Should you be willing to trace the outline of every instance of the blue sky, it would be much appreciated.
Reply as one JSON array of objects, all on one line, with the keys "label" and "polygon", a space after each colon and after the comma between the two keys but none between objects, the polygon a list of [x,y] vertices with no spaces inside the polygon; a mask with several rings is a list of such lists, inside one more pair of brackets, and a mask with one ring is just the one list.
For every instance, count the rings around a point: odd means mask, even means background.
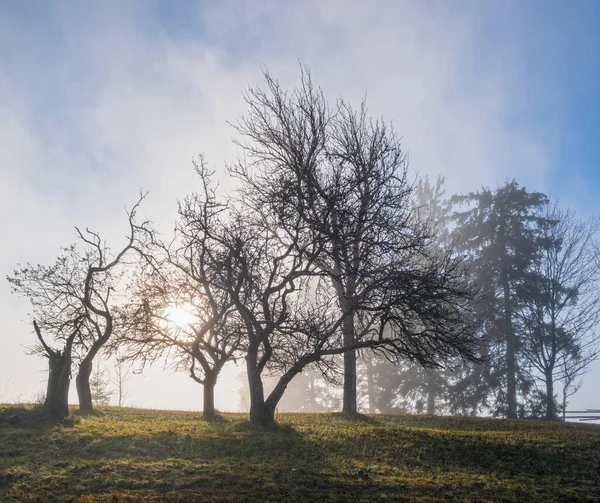
[{"label": "blue sky", "polygon": [[[582,214],[599,213],[600,105],[600,31],[600,3],[593,1],[373,1],[244,2],[144,1],[61,2],[8,0],[0,3],[0,136],[5,141],[0,152],[0,232],[11,239],[11,248],[0,251],[0,272],[7,275],[18,261],[51,261],[59,247],[73,241],[72,225],[90,225],[119,240],[124,206],[131,203],[141,188],[150,190],[148,216],[167,229],[172,224],[175,201],[194,185],[189,159],[202,151],[217,168],[236,154],[227,123],[243,112],[242,90],[259,80],[261,65],[265,65],[285,84],[294,84],[299,60],[311,67],[315,79],[332,99],[340,95],[356,100],[367,94],[372,113],[393,121],[409,152],[412,168],[422,174],[446,176],[448,192],[472,190],[514,177],[533,190],[547,191]],[[24,354],[14,337],[30,343],[25,304],[9,295],[7,285],[0,289],[0,305],[7,306],[6,327],[0,334],[0,397],[6,380],[21,381],[26,389],[10,388],[9,395],[31,395],[43,379],[43,364]],[[593,399],[599,367],[575,399],[584,407]],[[140,406],[157,399],[140,391]],[[182,386],[193,386],[182,376],[171,376]],[[164,406],[183,407],[176,397]],[[156,376],[155,389],[169,389]],[[29,377],[34,366],[41,372],[34,380]]]}]

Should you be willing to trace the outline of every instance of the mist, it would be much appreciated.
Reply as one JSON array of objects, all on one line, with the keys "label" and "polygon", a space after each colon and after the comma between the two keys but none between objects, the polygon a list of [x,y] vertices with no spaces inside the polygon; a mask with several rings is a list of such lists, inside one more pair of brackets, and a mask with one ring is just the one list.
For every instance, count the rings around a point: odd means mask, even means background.
[{"label": "mist", "polygon": [[[228,124],[245,112],[242,91],[260,80],[263,63],[288,88],[297,82],[298,60],[310,67],[316,82],[329,94],[357,102],[367,95],[371,115],[392,121],[409,155],[411,177],[444,177],[447,195],[464,194],[487,186],[494,190],[514,176],[521,186],[559,198],[562,207],[574,209],[582,220],[597,212],[592,146],[578,144],[577,128],[585,128],[585,121],[572,120],[580,104],[568,101],[572,93],[563,75],[573,75],[583,100],[589,97],[584,84],[590,73],[577,54],[578,45],[593,46],[593,33],[568,16],[563,36],[556,36],[538,23],[529,31],[535,12],[509,3],[503,6],[463,4],[458,8],[416,3],[345,7],[337,4],[276,7],[268,3],[253,7],[237,3],[208,8],[192,5],[169,15],[143,3],[94,5],[85,14],[77,3],[46,4],[35,10],[5,5],[0,28],[3,44],[20,50],[2,56],[0,129],[5,140],[1,155],[2,234],[10,244],[1,251],[2,275],[11,275],[18,263],[51,263],[63,247],[75,240],[73,225],[93,228],[118,248],[124,234],[123,207],[131,205],[140,190],[149,190],[149,203],[142,211],[164,236],[171,234],[178,203],[198,183],[190,161],[203,152],[226,194],[235,189],[222,167],[234,161],[238,151],[230,140],[236,134]],[[1,341],[0,402],[30,402],[45,389],[47,361],[25,353],[35,342],[26,301],[10,294],[7,284],[0,293],[4,307]],[[387,378],[386,361],[372,361],[380,375],[369,377],[368,357],[359,357],[358,402],[361,411],[426,412],[424,385],[428,374],[408,361],[398,362]],[[203,390],[184,373],[166,369],[160,360],[129,379],[129,406],[168,409],[201,410]],[[327,381],[318,370],[312,369],[291,384],[280,410],[334,410],[340,406],[340,383]],[[217,410],[244,412],[244,361],[226,366],[218,380],[215,396]],[[597,361],[568,403],[574,408],[594,407]],[[413,386],[400,392],[397,376],[410,376]],[[547,17],[563,17],[563,13],[549,8]],[[485,30],[493,18],[501,29]],[[397,395],[386,402],[375,395]],[[112,371],[113,360],[106,360],[103,367]],[[69,402],[76,403],[75,389],[71,389]],[[512,13],[518,8],[521,15],[516,22]],[[437,411],[449,411],[441,401]],[[551,65],[549,52],[558,56]],[[574,132],[562,137],[564,128]]]}]

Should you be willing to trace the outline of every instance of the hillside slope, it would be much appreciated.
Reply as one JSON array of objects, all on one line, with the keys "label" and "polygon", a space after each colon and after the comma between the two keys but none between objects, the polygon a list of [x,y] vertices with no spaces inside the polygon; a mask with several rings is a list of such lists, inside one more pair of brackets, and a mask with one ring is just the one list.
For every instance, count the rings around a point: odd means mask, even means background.
[{"label": "hillside slope", "polygon": [[339,415],[285,414],[277,418],[282,427],[276,433],[252,430],[242,415],[225,415],[220,422],[206,423],[197,413],[101,408],[98,415],[59,426],[45,425],[41,429],[0,423],[0,501],[111,501],[205,501],[226,502],[249,501],[550,501],[600,501],[600,426],[540,422],[417,416],[372,416],[351,420]]}]

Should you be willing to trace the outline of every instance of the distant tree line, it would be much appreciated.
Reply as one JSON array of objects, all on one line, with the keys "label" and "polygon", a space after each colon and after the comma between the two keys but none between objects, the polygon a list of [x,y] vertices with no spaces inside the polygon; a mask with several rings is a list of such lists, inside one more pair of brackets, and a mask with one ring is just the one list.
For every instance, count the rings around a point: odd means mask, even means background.
[{"label": "distant tree line", "polygon": [[[507,417],[543,417],[554,419],[566,406],[568,397],[578,390],[581,379],[599,353],[598,325],[600,312],[598,246],[599,223],[595,217],[583,222],[541,193],[528,191],[513,179],[494,190],[485,188],[477,192],[453,197],[428,204],[429,210],[443,215],[444,236],[450,236],[457,252],[462,254],[469,280],[480,291],[474,306],[482,348],[480,356],[486,363],[461,362],[444,370],[429,370],[406,364],[392,368],[384,361],[378,360],[374,378],[381,392],[374,399],[380,410],[422,410],[473,415],[484,412]],[[439,179],[434,191],[426,179],[421,185],[421,191],[430,194],[430,202],[443,181]]]},{"label": "distant tree line", "polygon": [[562,209],[542,193],[530,193],[511,180],[495,190],[486,189],[466,195],[444,198],[443,179],[439,178],[433,186],[428,179],[420,181],[416,193],[415,205],[427,212],[438,227],[439,246],[453,245],[455,253],[462,254],[469,282],[480,291],[473,305],[478,324],[477,330],[481,343],[479,356],[484,363],[460,361],[446,363],[445,368],[429,368],[409,362],[393,363],[377,355],[362,354],[360,393],[366,398],[364,410],[384,412],[442,413],[472,415],[485,413],[512,418],[527,417],[554,419],[566,408],[568,397],[577,391],[590,365],[599,355],[598,326],[600,310],[598,264],[598,221],[594,218],[582,222],[571,211]]},{"label": "distant tree line", "polygon": [[[266,72],[264,88],[250,88],[245,95],[247,111],[233,126],[238,135],[239,160],[224,171],[237,188],[225,197],[201,156],[194,164],[200,188],[180,201],[174,234],[165,240],[146,222],[136,223],[136,213],[144,195],[128,214],[129,232],[126,244],[114,254],[96,232],[76,230],[80,242],[66,249],[53,266],[22,266],[8,279],[15,291],[32,301],[32,321],[39,344],[33,350],[50,360],[45,409],[58,419],[68,414],[67,401],[72,367],[77,369],[76,385],[82,412],[91,412],[103,380],[91,372],[97,355],[119,353],[120,365],[130,363],[142,368],[159,360],[187,373],[203,387],[205,417],[215,416],[214,388],[225,363],[244,362],[247,382],[245,402],[252,422],[267,428],[274,425],[276,409],[329,410],[340,407],[344,413],[402,411],[476,414],[485,411],[508,417],[534,414],[554,418],[598,352],[595,327],[598,322],[596,220],[581,222],[540,193],[530,193],[513,180],[496,189],[445,198],[442,178],[434,184],[411,176],[400,139],[387,123],[370,118],[364,102],[356,109],[342,99],[329,103],[304,68],[297,87],[286,91]],[[557,382],[563,395],[559,404],[554,387]]]}]

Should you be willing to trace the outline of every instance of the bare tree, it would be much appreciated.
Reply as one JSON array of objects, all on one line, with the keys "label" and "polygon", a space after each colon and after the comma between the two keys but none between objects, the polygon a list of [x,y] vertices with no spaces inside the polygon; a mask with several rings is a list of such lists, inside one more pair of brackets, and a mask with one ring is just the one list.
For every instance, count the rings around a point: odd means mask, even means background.
[{"label": "bare tree", "polygon": [[116,387],[117,401],[118,407],[123,407],[127,398],[130,396],[126,388],[126,384],[132,376],[130,366],[126,363],[121,355],[117,354],[116,357],[116,362],[113,371],[109,373],[109,378],[112,384]]},{"label": "bare tree", "polygon": [[[394,132],[382,121],[370,120],[364,102],[357,111],[340,98],[333,110],[328,106],[321,90],[314,87],[308,70],[302,70],[299,86],[288,93],[266,72],[266,89],[250,89],[246,96],[249,112],[235,126],[245,141],[239,143],[245,156],[229,171],[242,182],[242,204],[247,214],[255,214],[263,235],[268,233],[270,242],[260,244],[270,248],[279,247],[283,257],[266,257],[297,266],[282,274],[279,285],[267,285],[273,288],[299,284],[298,276],[317,278],[320,303],[327,306],[329,332],[322,332],[329,341],[341,334],[341,340],[327,351],[344,353],[344,412],[356,413],[356,349],[377,347],[421,361],[425,366],[437,366],[448,353],[470,355],[473,341],[470,324],[466,322],[464,300],[471,294],[462,283],[459,264],[450,255],[433,252],[431,226],[416,218],[412,202],[414,188],[408,179],[406,157]],[[319,346],[309,358],[319,359]],[[422,323],[431,320],[431,326]]]},{"label": "bare tree", "polygon": [[[191,378],[203,386],[204,395],[203,414],[208,420],[215,416],[214,390],[219,374],[226,363],[234,359],[242,341],[241,325],[234,309],[233,294],[239,295],[243,280],[233,278],[231,266],[233,252],[209,234],[201,231],[204,227],[220,228],[220,219],[225,207],[218,204],[210,186],[210,175],[202,160],[194,166],[204,182],[202,194],[188,197],[179,206],[179,218],[173,240],[167,243],[154,239],[144,252],[146,267],[141,271],[130,292],[130,298],[123,312],[124,323],[117,343],[123,350],[124,359],[138,362],[142,367],[164,358],[175,370],[188,372]],[[230,271],[222,276],[221,271]]]},{"label": "bare tree", "polygon": [[[12,285],[13,291],[27,297],[32,305],[32,315],[35,321],[34,327],[40,344],[36,351],[48,357],[50,361],[52,384],[55,375],[61,375],[59,387],[47,396],[48,407],[59,414],[64,414],[70,379],[71,365],[74,356],[78,364],[78,373],[76,379],[80,411],[89,412],[93,409],[89,380],[93,367],[94,358],[112,335],[114,324],[113,306],[117,302],[114,295],[123,272],[117,267],[124,264],[126,253],[138,248],[139,242],[147,236],[147,223],[136,225],[135,216],[138,206],[145,197],[143,194],[128,214],[129,232],[125,246],[117,253],[113,254],[98,234],[87,229],[83,232],[76,228],[80,241],[80,246],[74,245],[66,248],[53,266],[33,265],[29,264],[14,272],[14,276],[6,278]],[[64,351],[53,350],[44,339],[44,333],[51,339],[64,345]],[[52,405],[55,396],[61,396],[60,400]]]},{"label": "bare tree", "polygon": [[[266,427],[273,426],[275,409],[291,380],[309,366],[318,366],[325,372],[336,366],[335,356],[366,348],[384,352],[392,359],[403,357],[434,367],[450,356],[473,357],[474,338],[467,303],[473,293],[465,284],[460,263],[448,254],[434,253],[428,227],[414,218],[411,200],[413,186],[408,183],[403,156],[396,137],[388,134],[383,122],[371,123],[363,106],[358,114],[342,101],[335,114],[330,114],[320,92],[315,89],[305,71],[299,88],[287,95],[269,75],[265,75],[269,91],[250,90],[247,99],[250,111],[237,128],[249,142],[243,144],[245,157],[229,170],[242,184],[234,203],[218,203],[220,219],[206,219],[202,209],[209,200],[206,190],[191,199],[196,202],[188,207],[186,227],[195,239],[199,256],[209,256],[219,249],[227,259],[206,264],[214,287],[226,290],[243,324],[245,357],[249,385],[251,421]],[[355,379],[351,360],[345,373],[348,386],[347,412],[355,410]],[[269,395],[265,395],[263,377],[276,372],[280,377]],[[208,185],[206,172],[199,171],[204,188]]]},{"label": "bare tree", "polygon": [[[78,344],[89,328],[87,324],[87,312],[81,300],[81,284],[84,276],[80,261],[75,251],[75,246],[63,249],[63,254],[50,266],[28,264],[14,271],[12,276],[7,277],[13,292],[29,299],[32,307],[31,317],[38,343],[31,348],[31,353],[48,358],[49,364],[49,372],[46,396],[43,409],[59,420],[68,415],[68,398],[71,376],[71,368],[74,355],[74,345]],[[54,343],[59,344],[63,349],[55,349],[50,346]]]},{"label": "bare tree", "polygon": [[91,412],[93,408],[89,379],[93,369],[93,361],[100,350],[106,345],[113,333],[115,318],[115,308],[118,303],[113,297],[124,272],[119,266],[124,264],[128,253],[132,251],[141,251],[144,247],[143,243],[151,234],[147,221],[138,226],[135,220],[137,209],[147,194],[142,194],[131,210],[127,211],[129,228],[126,244],[114,255],[99,234],[86,228],[84,232],[75,227],[80,239],[86,246],[85,252],[81,255],[81,259],[86,265],[86,273],[83,285],[83,303],[87,311],[87,319],[91,325],[90,336],[81,342],[86,351],[81,360],[76,379],[76,384],[79,400],[79,407],[82,412]]},{"label": "bare tree", "polygon": [[562,410],[562,420],[566,421],[566,410],[568,402],[568,398],[573,395],[579,390],[583,383],[582,378],[590,369],[590,364],[598,358],[598,352],[597,347],[584,348],[583,354],[578,351],[571,351],[568,355],[568,357],[563,359],[560,371],[561,375],[562,393],[561,391],[562,398],[561,402]]},{"label": "bare tree", "polygon": [[585,222],[578,221],[572,212],[559,209],[555,206],[547,210],[542,219],[548,223],[541,228],[542,245],[539,255],[535,261],[527,290],[523,296],[527,301],[523,306],[520,314],[524,332],[522,353],[529,363],[539,374],[538,379],[544,383],[546,392],[546,418],[556,419],[554,383],[563,381],[563,406],[577,379],[597,357],[600,349],[597,327],[600,317],[600,295],[598,291],[600,277],[598,273],[598,250],[596,240],[600,226],[596,219]]}]

